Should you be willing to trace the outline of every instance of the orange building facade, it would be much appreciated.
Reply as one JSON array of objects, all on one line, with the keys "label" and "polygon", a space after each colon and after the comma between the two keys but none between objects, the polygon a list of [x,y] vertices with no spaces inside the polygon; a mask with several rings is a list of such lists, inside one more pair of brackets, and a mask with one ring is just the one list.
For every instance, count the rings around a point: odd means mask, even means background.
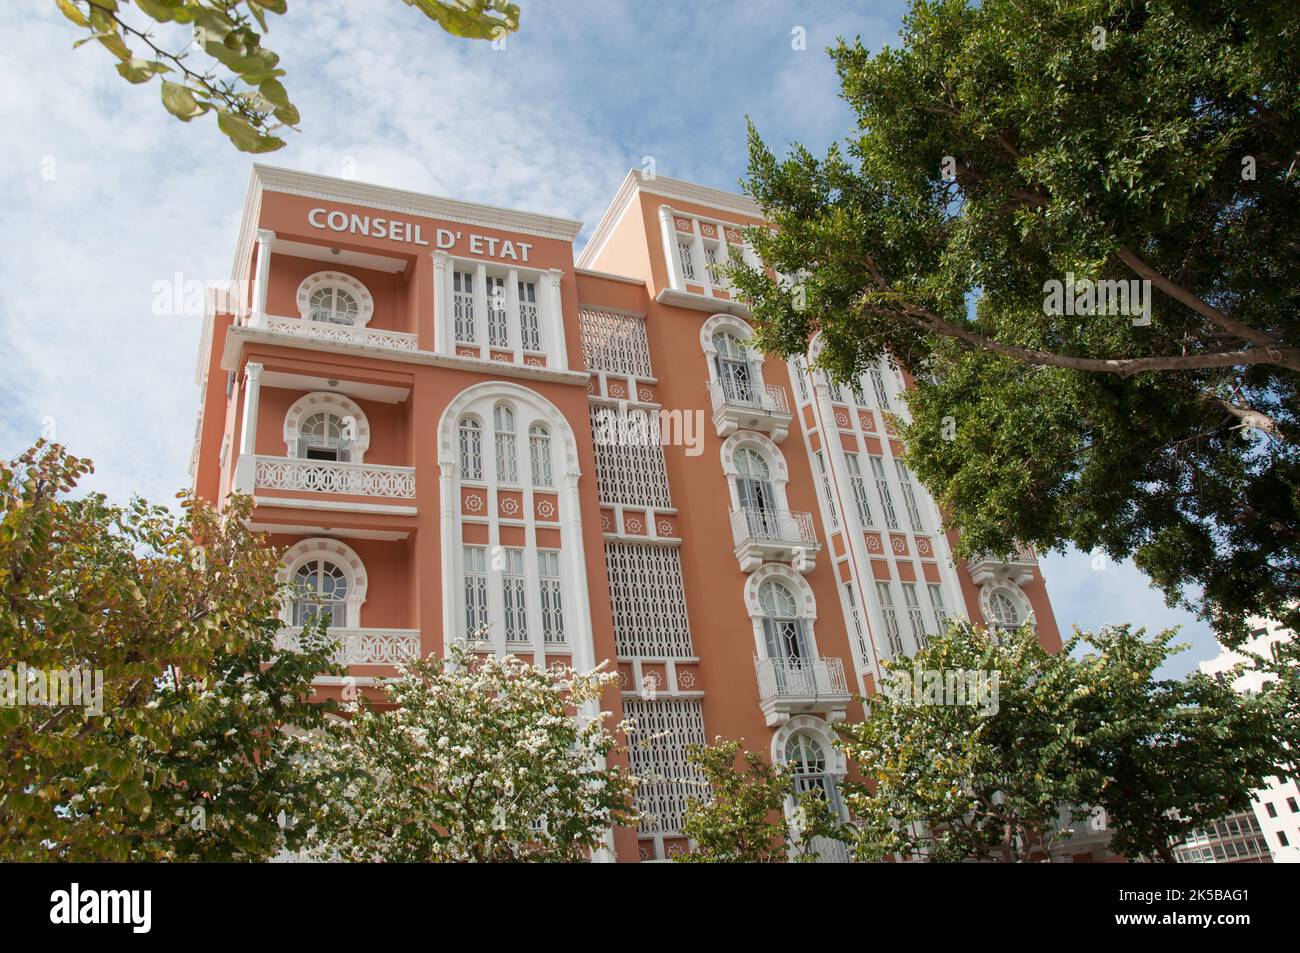
[{"label": "orange building facade", "polygon": [[[904,375],[883,362],[852,382],[834,382],[810,366],[817,349],[792,362],[750,351],[751,326],[713,267],[735,251],[754,261],[741,229],[761,223],[758,207],[742,196],[631,172],[575,261],[580,222],[259,166],[251,179],[227,302],[207,315],[197,368],[201,399],[191,469],[197,493],[218,503],[235,490],[255,497],[253,524],[285,551],[281,576],[304,595],[284,605],[282,639],[290,643],[307,615],[328,607],[350,681],[373,687],[402,655],[442,653],[452,641],[474,639],[480,649],[588,668],[605,661],[621,680],[604,702],[616,721],[631,715],[651,742],[631,747],[632,769],[659,779],[642,789],[643,828],[612,832],[611,848],[619,861],[664,859],[688,846],[680,831],[689,785],[684,746],[723,736],[795,766],[799,786],[821,785],[833,799],[847,767],[832,745],[831,723],[859,716],[886,659],[911,654],[952,615],[1007,626],[1032,617],[1045,647],[1060,648],[1059,634],[1035,557],[955,565],[933,501],[907,470],[889,415],[906,417]],[[340,679],[321,679],[321,693],[339,693]]]}]

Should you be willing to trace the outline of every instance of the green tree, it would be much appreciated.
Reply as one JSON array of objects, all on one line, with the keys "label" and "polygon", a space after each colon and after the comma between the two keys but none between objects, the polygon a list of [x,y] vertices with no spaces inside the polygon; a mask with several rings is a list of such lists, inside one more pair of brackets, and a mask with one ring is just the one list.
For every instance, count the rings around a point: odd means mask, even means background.
[{"label": "green tree", "polygon": [[1172,630],[1150,639],[1124,626],[1094,634],[1076,632],[1060,653],[1044,652],[1030,626],[1002,633],[956,622],[910,662],[886,663],[890,676],[871,700],[865,721],[842,727],[843,749],[858,765],[867,783],[849,786],[846,798],[855,815],[859,857],[876,860],[896,853],[940,861],[980,859],[1014,862],[1051,857],[1097,809],[1105,809],[1115,851],[1170,860],[1169,840],[1226,813],[1245,808],[1262,779],[1281,770],[1286,759],[1281,709],[1270,693],[1246,697],[1199,673],[1184,680],[1158,680],[1153,674],[1174,651]]},{"label": "green tree", "polygon": [[[268,28],[267,14],[286,14],[288,0],[133,0],[141,15],[134,17],[126,12],[132,0],[53,0],[61,13],[88,34],[74,45],[96,41],[117,58],[117,72],[131,84],[144,84],[159,77],[163,106],[184,123],[213,111],[219,128],[240,151],[255,153],[272,152],[286,145],[278,131],[299,126],[300,116],[281,80],[286,74],[277,54],[261,45]],[[505,0],[402,0],[457,37],[497,40],[519,28],[520,7]],[[168,44],[157,37],[158,27],[171,24],[193,31]]]},{"label": "green tree", "polygon": [[[309,814],[314,791],[301,783],[295,760],[299,742],[284,730],[288,725],[308,730],[321,724],[329,707],[309,703],[313,675],[339,671],[329,662],[333,648],[318,631],[299,652],[274,650],[280,595],[274,576],[278,555],[246,527],[252,501],[233,497],[220,515],[204,502],[186,496],[179,514],[137,499],[127,506],[110,505],[102,495],[69,496],[92,465],[40,442],[0,470],[0,860],[262,860],[298,843],[304,831],[282,828],[281,819]],[[44,705],[29,693],[54,672],[102,672],[101,704]]]},{"label": "green tree", "polygon": [[[842,379],[886,355],[917,378],[905,435],[910,463],[961,532],[961,554],[1009,554],[1019,539],[1047,550],[1068,544],[1133,559],[1171,599],[1194,605],[1229,639],[1240,639],[1246,614],[1300,622],[1300,462],[1297,384],[1300,365],[1300,73],[1294,5],[1280,0],[937,0],[917,1],[906,18],[899,45],[873,54],[854,42],[830,50],[858,128],[820,161],[800,145],[779,160],[751,126],[748,187],[776,229],[751,230],[758,255],[781,279],[734,263],[728,270],[770,350],[800,354],[819,333],[821,366]],[[1065,309],[1065,281],[1150,282],[1149,315],[1115,297],[1108,309],[1081,283]]]},{"label": "green tree", "polygon": [[[713,745],[688,745],[687,761],[699,771],[708,790],[706,797],[689,799],[683,833],[692,841],[692,850],[674,857],[677,862],[704,863],[769,863],[810,862],[818,860],[815,838],[840,836],[842,832],[823,796],[812,790],[800,797],[793,820],[785,818],[784,807],[795,791],[790,771],[786,765],[772,765],[757,752],[742,751],[738,741],[716,738]],[[744,768],[737,767],[738,755]]]},{"label": "green tree", "polygon": [[433,656],[403,664],[397,680],[385,684],[386,704],[383,711],[364,699],[350,707],[351,718],[315,734],[307,761],[324,795],[309,844],[322,857],[353,861],[440,862],[581,861],[599,847],[610,827],[636,824],[634,778],[623,768],[605,762],[617,750],[616,737],[595,710],[601,695],[618,677],[612,673],[580,672],[559,665],[547,670],[515,657],[478,656],[455,644],[446,659]]}]

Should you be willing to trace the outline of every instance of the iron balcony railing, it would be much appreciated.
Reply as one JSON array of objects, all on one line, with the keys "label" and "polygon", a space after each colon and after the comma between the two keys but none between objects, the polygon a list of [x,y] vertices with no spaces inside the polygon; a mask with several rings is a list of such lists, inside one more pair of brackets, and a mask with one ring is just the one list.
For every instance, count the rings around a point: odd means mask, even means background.
[{"label": "iron balcony railing", "polygon": [[773,510],[750,506],[745,506],[731,512],[733,538],[737,544],[747,541],[786,543],[794,545],[815,544],[817,540],[811,513]]},{"label": "iron balcony railing", "polygon": [[847,698],[849,693],[842,660],[834,657],[812,658],[755,658],[755,666],[760,693],[760,700],[764,702],[786,699],[831,698]]},{"label": "iron balcony railing", "polygon": [[776,385],[760,384],[731,380],[711,381],[709,386],[714,410],[726,405],[738,406],[747,409],[764,411],[770,413],[789,414],[788,405],[784,389]]}]

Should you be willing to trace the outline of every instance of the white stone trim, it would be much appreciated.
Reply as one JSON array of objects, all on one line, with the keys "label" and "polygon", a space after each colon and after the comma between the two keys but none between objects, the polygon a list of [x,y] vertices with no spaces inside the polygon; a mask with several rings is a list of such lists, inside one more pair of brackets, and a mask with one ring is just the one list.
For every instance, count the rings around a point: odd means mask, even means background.
[{"label": "white stone trim", "polygon": [[994,578],[982,585],[979,590],[978,599],[981,613],[989,626],[997,625],[998,621],[991,608],[991,597],[994,592],[1002,592],[1009,596],[1016,605],[1020,614],[1020,625],[1027,621],[1032,622],[1034,617],[1032,606],[1022,588],[1012,580],[1005,578]]},{"label": "white stone trim", "polygon": [[312,392],[301,397],[291,405],[285,416],[283,431],[287,457],[295,458],[301,422],[316,412],[328,412],[346,419],[351,418],[355,424],[355,436],[352,449],[358,458],[351,463],[363,463],[370,444],[371,430],[366,414],[358,404],[345,394],[328,392]]},{"label": "white stone trim", "polygon": [[802,733],[812,735],[824,748],[827,755],[827,772],[841,778],[847,774],[847,759],[836,743],[837,737],[834,731],[824,719],[809,715],[795,715],[779,726],[773,734],[770,751],[772,764],[784,764],[786,747],[793,736]]},{"label": "white stone trim", "polygon": [[776,493],[777,510],[788,511],[787,487],[789,479],[789,471],[785,456],[777,445],[765,435],[755,431],[738,430],[724,440],[720,448],[721,467],[727,479],[732,511],[740,507],[740,501],[735,481],[740,474],[734,458],[740,448],[755,450],[768,462],[770,481]]},{"label": "white stone trim", "polygon": [[358,300],[358,314],[356,323],[352,327],[366,327],[374,315],[374,299],[367,287],[357,278],[347,273],[329,270],[316,272],[306,277],[300,284],[296,293],[296,303],[300,318],[305,321],[310,320],[310,297],[313,292],[322,288],[337,287],[342,288],[356,296]]},{"label": "white stone trim", "polygon": [[[581,474],[576,439],[570,422],[547,398],[530,389],[506,381],[487,381],[467,387],[449,402],[438,423],[438,460],[440,471],[440,521],[443,574],[443,627],[445,648],[462,638],[463,615],[461,578],[463,573],[461,484],[458,423],[467,414],[490,424],[494,406],[509,403],[515,415],[516,450],[519,454],[520,483],[501,488],[522,494],[522,519],[505,520],[499,513],[495,447],[491,426],[484,426],[482,444],[483,480],[472,484],[486,495],[487,549],[499,546],[501,525],[523,525],[530,642],[536,663],[543,664],[548,650],[543,638],[537,596],[540,590],[536,560],[537,538],[533,513],[536,492],[557,495],[561,538],[560,557],[565,635],[576,668],[587,669],[596,664],[578,485]],[[554,487],[534,488],[530,479],[527,436],[530,426],[541,423],[551,434]],[[490,619],[501,600],[500,573],[489,576]],[[507,651],[503,632],[494,627],[489,639],[498,654]]]},{"label": "white stone trim", "polygon": [[[363,562],[351,547],[339,540],[325,537],[314,537],[302,540],[290,547],[284,554],[275,578],[280,585],[289,585],[297,569],[310,560],[318,558],[328,558],[342,569],[348,581],[348,594],[346,600],[347,618],[340,628],[361,629],[360,612],[365,602],[368,588],[368,578]],[[292,624],[290,603],[287,599],[281,608],[281,617],[286,626]]]}]

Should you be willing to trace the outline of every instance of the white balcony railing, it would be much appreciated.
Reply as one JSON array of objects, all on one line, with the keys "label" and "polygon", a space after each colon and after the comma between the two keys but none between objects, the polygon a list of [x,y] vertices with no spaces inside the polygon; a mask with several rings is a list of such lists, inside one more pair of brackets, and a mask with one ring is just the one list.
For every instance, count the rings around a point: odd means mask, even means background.
[{"label": "white balcony railing", "polygon": [[[358,629],[329,627],[328,635],[340,643],[334,659],[341,665],[394,665],[403,659],[420,657],[420,631],[408,629],[382,629],[368,628]],[[294,649],[298,647],[302,632],[302,627],[287,627],[279,631],[276,640],[277,649]]]},{"label": "white balcony railing", "polygon": [[332,493],[392,499],[410,500],[415,497],[415,468],[261,456],[255,457],[254,488],[319,493]]},{"label": "white balcony railing", "polygon": [[748,410],[759,410],[774,414],[789,415],[788,405],[784,389],[776,385],[750,383],[733,380],[714,380],[709,385],[713,408],[715,412],[725,405],[731,405]]},{"label": "white balcony railing", "polygon": [[267,315],[264,320],[264,329],[280,334],[323,342],[373,348],[384,348],[408,352],[418,351],[418,340],[415,334],[386,330]]},{"label": "white balcony railing", "polygon": [[1038,565],[1036,555],[1031,547],[1020,544],[1015,552],[1005,561],[987,555],[974,557],[968,561],[967,566],[976,585],[983,585],[991,580],[1002,578],[1017,585],[1024,585],[1032,579],[1034,569]]},{"label": "white balcony railing", "polygon": [[763,659],[754,657],[761,702],[779,702],[783,700],[803,700],[822,699],[847,702],[849,693],[842,660],[835,657]]},{"label": "white balcony railing", "polygon": [[772,542],[795,545],[815,544],[817,540],[811,513],[770,510],[747,506],[731,511],[731,518],[734,541],[739,544],[745,541]]}]

